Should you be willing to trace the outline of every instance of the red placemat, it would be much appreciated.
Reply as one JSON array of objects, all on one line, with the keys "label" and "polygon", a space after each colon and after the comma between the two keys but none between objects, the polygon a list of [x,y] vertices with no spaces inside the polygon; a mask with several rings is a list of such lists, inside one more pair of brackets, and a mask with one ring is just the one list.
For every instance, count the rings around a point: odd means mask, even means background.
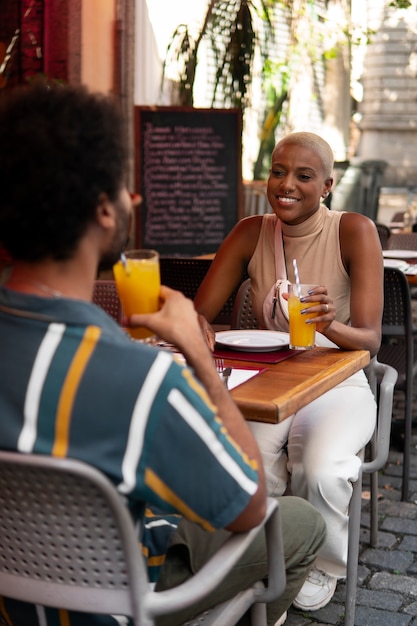
[{"label": "red placemat", "polygon": [[250,352],[240,351],[222,348],[215,348],[213,355],[216,358],[250,361],[256,363],[267,363],[274,364],[291,357],[298,353],[300,351],[287,349],[283,349],[267,352]]}]

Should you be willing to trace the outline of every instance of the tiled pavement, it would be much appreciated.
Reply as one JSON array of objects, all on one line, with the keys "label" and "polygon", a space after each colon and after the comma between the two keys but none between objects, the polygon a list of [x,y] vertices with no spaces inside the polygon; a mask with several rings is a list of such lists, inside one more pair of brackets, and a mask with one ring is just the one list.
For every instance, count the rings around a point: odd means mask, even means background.
[{"label": "tiled pavement", "polygon": [[[375,549],[369,548],[369,508],[367,478],[365,475],[362,497],[361,545],[360,550],[357,600],[355,626],[417,626],[417,427],[413,431],[413,440],[411,462],[409,502],[401,502],[400,495],[402,468],[402,455],[393,437],[388,463],[379,476],[379,524],[378,543]],[[321,610],[308,614],[291,608],[285,626],[306,626],[310,624],[320,624],[330,626],[343,626],[345,585],[341,581],[337,587],[336,594],[330,603]],[[402,416],[403,393],[395,391],[393,416]],[[417,416],[417,383],[415,389],[415,408],[414,415]]]}]

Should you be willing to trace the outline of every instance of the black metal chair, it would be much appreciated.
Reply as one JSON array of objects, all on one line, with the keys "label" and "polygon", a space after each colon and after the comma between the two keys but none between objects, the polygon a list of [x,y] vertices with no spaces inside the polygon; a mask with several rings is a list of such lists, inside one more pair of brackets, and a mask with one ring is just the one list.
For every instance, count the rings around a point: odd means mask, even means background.
[{"label": "black metal chair", "polygon": [[388,245],[388,241],[391,235],[391,231],[389,227],[385,224],[379,222],[375,222],[376,227],[377,229],[381,244],[382,250],[387,249]]},{"label": "black metal chair", "polygon": [[[205,258],[183,257],[161,257],[160,261],[161,283],[167,286],[180,291],[193,300],[201,283],[205,276],[213,260]],[[213,319],[213,324],[218,325],[230,325],[234,301],[238,288],[231,295],[214,321]]]},{"label": "black metal chair", "polygon": [[240,286],[236,295],[232,313],[231,325],[232,329],[255,329],[260,328],[252,307],[250,288],[250,279],[246,279]]},{"label": "black metal chair", "polygon": [[416,258],[417,256],[417,232],[412,232],[410,233],[392,233],[388,241],[387,249],[394,250],[416,250]]},{"label": "black metal chair", "polygon": [[120,300],[118,295],[115,280],[96,280],[94,285],[93,298],[93,303],[105,310],[108,315],[110,316],[119,324],[121,323],[122,315],[122,309]]},{"label": "black metal chair", "polygon": [[384,306],[382,326],[382,342],[378,357],[379,361],[389,364],[397,370],[398,374],[396,389],[405,393],[405,401],[403,431],[404,435],[403,453],[402,500],[408,500],[409,484],[410,455],[412,424],[413,381],[417,373],[417,355],[414,349],[414,338],[417,333],[417,328],[413,325],[410,290],[405,274],[397,268],[384,268]]},{"label": "black metal chair", "polygon": [[[417,258],[417,232],[413,232],[409,233],[392,233],[388,241],[387,249],[394,250],[410,250],[415,251],[415,258]],[[417,286],[410,286],[410,292],[413,299],[417,298]]]},{"label": "black metal chair", "polygon": [[406,212],[405,210],[403,211],[399,211],[395,212],[391,219],[391,223],[401,224],[404,220],[404,216]]}]

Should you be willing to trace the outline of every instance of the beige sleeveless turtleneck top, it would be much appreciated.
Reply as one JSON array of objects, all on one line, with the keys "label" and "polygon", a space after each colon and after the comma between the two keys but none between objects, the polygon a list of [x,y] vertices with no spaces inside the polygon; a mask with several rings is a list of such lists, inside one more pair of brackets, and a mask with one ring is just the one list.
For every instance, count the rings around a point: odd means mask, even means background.
[{"label": "beige sleeveless turtleneck top", "polygon": [[[304,222],[295,226],[281,223],[287,276],[289,282],[295,282],[292,260],[296,258],[301,282],[326,286],[336,308],[336,320],[348,324],[350,320],[350,279],[342,263],[339,238],[339,228],[342,212],[331,211],[322,204],[318,211]],[[257,320],[263,320],[262,306],[266,296],[277,279],[285,277],[275,275],[274,235],[277,218],[274,214],[264,214],[259,238],[253,255],[248,266],[248,273],[251,279],[252,291],[252,303]]]}]

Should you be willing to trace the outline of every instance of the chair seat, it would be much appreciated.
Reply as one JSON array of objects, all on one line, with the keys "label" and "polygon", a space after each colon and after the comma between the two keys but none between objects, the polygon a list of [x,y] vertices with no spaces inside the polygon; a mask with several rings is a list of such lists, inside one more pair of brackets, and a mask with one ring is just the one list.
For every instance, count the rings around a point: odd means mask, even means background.
[{"label": "chair seat", "polygon": [[[161,257],[160,261],[161,283],[169,287],[180,291],[189,298],[193,300],[201,283],[203,280],[211,264],[212,260],[203,258],[177,257]],[[234,300],[237,290],[237,288],[228,299],[221,310],[212,323],[216,325],[230,325]]]}]

